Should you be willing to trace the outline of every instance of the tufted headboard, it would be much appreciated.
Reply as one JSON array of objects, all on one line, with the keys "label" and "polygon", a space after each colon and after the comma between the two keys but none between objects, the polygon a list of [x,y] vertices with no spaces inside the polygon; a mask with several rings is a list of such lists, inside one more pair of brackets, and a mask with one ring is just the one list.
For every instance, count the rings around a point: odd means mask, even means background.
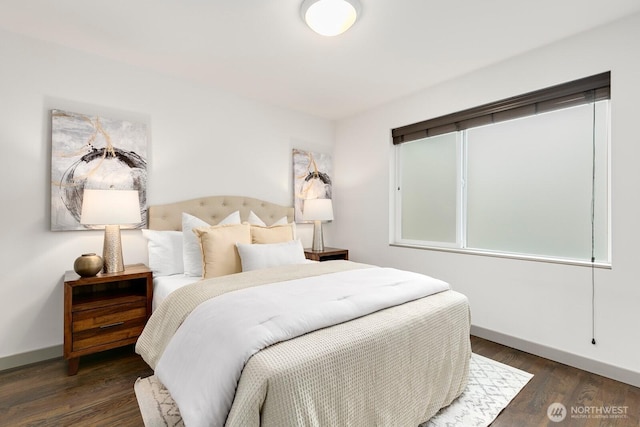
[{"label": "tufted headboard", "polygon": [[181,230],[182,220],[182,212],[186,212],[211,224],[216,224],[235,211],[239,211],[242,221],[246,221],[251,210],[268,225],[269,225],[286,215],[288,222],[293,222],[294,208],[280,205],[249,197],[235,196],[210,196],[162,205],[148,206],[148,228],[154,230]]}]

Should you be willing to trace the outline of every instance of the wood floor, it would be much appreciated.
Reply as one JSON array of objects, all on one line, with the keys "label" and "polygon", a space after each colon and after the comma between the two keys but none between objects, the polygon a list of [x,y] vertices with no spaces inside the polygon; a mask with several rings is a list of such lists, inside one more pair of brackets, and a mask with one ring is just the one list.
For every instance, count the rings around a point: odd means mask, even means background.
[{"label": "wood floor", "polygon": [[[124,348],[81,358],[79,374],[70,377],[66,375],[66,364],[61,358],[11,370],[0,372],[0,426],[143,426],[133,389],[136,378],[151,375],[152,371],[147,366],[133,351],[131,347]],[[640,426],[640,389],[525,353],[472,336],[471,341],[474,352],[534,374],[533,378],[493,423],[493,427],[562,426]],[[579,419],[567,418],[559,423],[551,422],[547,416],[547,407],[554,402],[562,403],[570,411],[572,407],[627,407],[626,418],[616,419],[589,418]]]},{"label": "wood floor", "polygon": [[[640,427],[640,388],[635,387],[523,352],[476,337],[471,337],[472,349],[476,353],[525,371],[535,375],[492,424],[492,427],[543,426],[599,427],[603,426]],[[564,405],[569,413],[574,406],[576,411],[586,411],[585,407],[596,408],[627,407],[626,418],[613,419],[593,418],[571,418],[570,414],[561,422],[553,422],[546,416],[549,405],[556,402]]]}]

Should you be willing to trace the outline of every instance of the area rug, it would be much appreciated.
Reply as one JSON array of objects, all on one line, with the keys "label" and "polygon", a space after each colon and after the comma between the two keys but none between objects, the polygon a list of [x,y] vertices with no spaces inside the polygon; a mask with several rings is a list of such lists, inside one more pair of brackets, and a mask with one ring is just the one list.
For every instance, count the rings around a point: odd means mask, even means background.
[{"label": "area rug", "polygon": [[[530,380],[534,375],[476,354],[472,354],[470,368],[468,384],[464,392],[450,405],[418,427],[451,427],[455,426],[474,427],[488,426]],[[154,376],[144,378],[138,378],[134,386],[135,392],[144,422],[146,427],[156,427],[160,426],[175,427],[184,426],[177,406],[165,388]]]}]

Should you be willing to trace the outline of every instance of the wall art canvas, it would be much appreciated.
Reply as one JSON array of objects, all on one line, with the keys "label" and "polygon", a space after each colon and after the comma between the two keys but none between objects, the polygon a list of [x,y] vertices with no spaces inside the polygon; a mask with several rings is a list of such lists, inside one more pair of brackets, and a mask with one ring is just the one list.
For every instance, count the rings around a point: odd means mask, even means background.
[{"label": "wall art canvas", "polygon": [[84,188],[96,189],[138,190],[139,194],[142,222],[130,228],[145,228],[147,219],[146,189],[147,185],[147,141],[148,133],[146,124],[93,116],[59,110],[51,110],[52,150],[51,179],[51,227],[52,231],[81,230],[92,228],[79,223]]},{"label": "wall art canvas", "polygon": [[296,222],[302,222],[302,215],[303,203],[304,199],[323,198],[332,199],[332,163],[331,156],[327,154],[306,151],[298,149],[293,149],[293,177],[294,199],[294,217]]}]

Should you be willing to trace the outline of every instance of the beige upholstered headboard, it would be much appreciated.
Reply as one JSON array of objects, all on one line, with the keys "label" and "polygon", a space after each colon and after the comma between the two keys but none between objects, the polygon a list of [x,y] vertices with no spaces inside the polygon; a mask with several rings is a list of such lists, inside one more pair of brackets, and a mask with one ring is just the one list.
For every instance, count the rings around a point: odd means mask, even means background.
[{"label": "beige upholstered headboard", "polygon": [[294,213],[294,208],[280,205],[249,197],[235,196],[211,196],[162,205],[148,206],[148,228],[154,230],[181,230],[182,220],[181,221],[182,212],[188,213],[214,225],[218,223],[236,210],[240,212],[241,220],[246,221],[251,210],[268,225],[286,216],[289,223],[293,221]]}]

